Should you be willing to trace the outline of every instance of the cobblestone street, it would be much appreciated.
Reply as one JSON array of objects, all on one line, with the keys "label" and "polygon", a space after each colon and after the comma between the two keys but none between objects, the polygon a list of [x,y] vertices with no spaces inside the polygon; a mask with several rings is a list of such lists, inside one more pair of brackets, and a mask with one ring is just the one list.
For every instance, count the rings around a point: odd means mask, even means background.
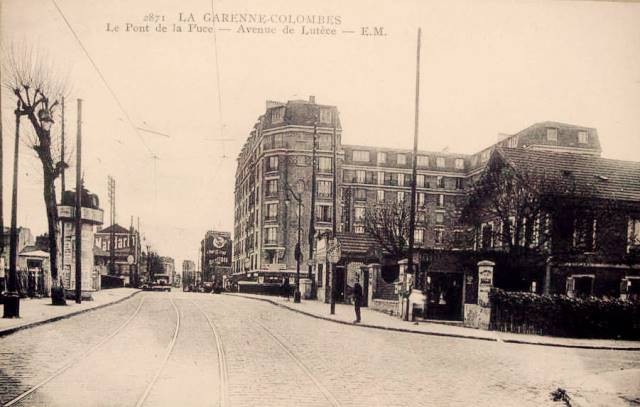
[{"label": "cobblestone street", "polygon": [[[90,406],[193,405],[251,406],[301,406],[542,405],[561,405],[550,400],[549,393],[561,386],[574,395],[588,395],[600,386],[593,383],[624,371],[640,382],[640,352],[558,348],[389,332],[333,323],[298,314],[264,302],[230,296],[173,292],[169,293],[142,293],[115,305],[18,332],[0,339],[0,400],[3,405]],[[608,391],[614,400],[632,402],[639,394],[620,394],[613,384]]]}]

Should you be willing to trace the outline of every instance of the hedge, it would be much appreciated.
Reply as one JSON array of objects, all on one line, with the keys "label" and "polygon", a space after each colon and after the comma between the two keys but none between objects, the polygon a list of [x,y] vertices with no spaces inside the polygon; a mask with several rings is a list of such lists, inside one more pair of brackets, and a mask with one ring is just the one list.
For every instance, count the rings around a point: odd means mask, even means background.
[{"label": "hedge", "polygon": [[570,298],[566,296],[554,295],[541,295],[525,292],[510,292],[495,288],[490,293],[492,311],[490,328],[501,331],[582,338],[600,338],[631,339],[640,340],[640,302],[627,300],[590,297],[586,298]]}]

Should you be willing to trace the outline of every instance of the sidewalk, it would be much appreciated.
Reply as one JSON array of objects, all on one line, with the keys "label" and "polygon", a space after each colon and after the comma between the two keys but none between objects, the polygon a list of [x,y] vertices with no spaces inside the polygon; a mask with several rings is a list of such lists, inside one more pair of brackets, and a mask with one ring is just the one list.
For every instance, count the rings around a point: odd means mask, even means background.
[{"label": "sidewalk", "polygon": [[[417,334],[464,338],[509,343],[574,348],[640,351],[640,342],[632,341],[597,339],[581,339],[508,333],[484,330],[430,322],[421,322],[417,323],[404,321],[395,316],[391,316],[368,308],[361,308],[362,322],[358,325],[363,327],[413,333]],[[336,304],[334,316],[329,314],[329,305],[315,300],[303,300],[298,304],[294,303],[292,299],[288,301],[281,297],[233,293],[226,293],[229,295],[268,302],[308,316],[344,324],[352,324],[355,317],[353,305]]]},{"label": "sidewalk", "polygon": [[129,288],[117,288],[115,289],[106,289],[93,293],[93,301],[84,301],[80,304],[76,304],[73,300],[67,300],[67,306],[51,306],[51,298],[30,299],[26,298],[20,300],[20,318],[12,318],[10,319],[0,318],[0,337],[7,335],[19,330],[28,328],[42,324],[73,316],[87,311],[104,307],[124,300],[140,292],[140,290]]}]

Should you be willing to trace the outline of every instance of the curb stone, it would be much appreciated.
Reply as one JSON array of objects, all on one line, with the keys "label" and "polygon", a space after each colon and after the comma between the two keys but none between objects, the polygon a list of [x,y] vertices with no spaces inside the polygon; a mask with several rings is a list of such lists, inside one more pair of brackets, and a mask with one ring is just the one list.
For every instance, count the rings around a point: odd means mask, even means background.
[{"label": "curb stone", "polygon": [[14,333],[18,331],[32,328],[41,325],[48,323],[55,322],[60,320],[69,318],[75,316],[88,312],[93,311],[113,305],[117,304],[131,298],[141,292],[141,289],[128,295],[113,302],[102,304],[95,307],[83,309],[66,314],[55,316],[56,317],[47,318],[22,325],[11,327],[4,329],[0,329],[0,338]]},{"label": "curb stone", "polygon": [[[404,328],[397,328],[366,324],[356,324],[360,327],[390,331],[417,334],[432,336],[449,337],[476,340],[481,340],[491,342],[499,342],[523,345],[532,345],[552,347],[580,349],[599,350],[632,351],[640,351],[640,346],[636,347],[622,347],[598,345],[563,344],[557,343],[504,338],[492,338],[473,335],[454,334],[450,333],[420,331]],[[226,295],[241,298],[266,302],[279,307],[310,317],[345,325],[354,326],[353,323],[337,320],[294,308],[277,302],[268,298],[262,298],[250,297],[234,293],[223,293]]]}]

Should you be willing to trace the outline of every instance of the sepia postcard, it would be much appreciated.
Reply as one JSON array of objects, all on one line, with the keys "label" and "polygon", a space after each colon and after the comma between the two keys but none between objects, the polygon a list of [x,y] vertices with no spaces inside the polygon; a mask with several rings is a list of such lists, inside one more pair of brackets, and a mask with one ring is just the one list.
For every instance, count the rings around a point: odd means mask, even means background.
[{"label": "sepia postcard", "polygon": [[635,1],[369,0],[340,1],[279,0],[1,0],[0,5],[0,349],[0,406],[640,406],[640,3]]}]

